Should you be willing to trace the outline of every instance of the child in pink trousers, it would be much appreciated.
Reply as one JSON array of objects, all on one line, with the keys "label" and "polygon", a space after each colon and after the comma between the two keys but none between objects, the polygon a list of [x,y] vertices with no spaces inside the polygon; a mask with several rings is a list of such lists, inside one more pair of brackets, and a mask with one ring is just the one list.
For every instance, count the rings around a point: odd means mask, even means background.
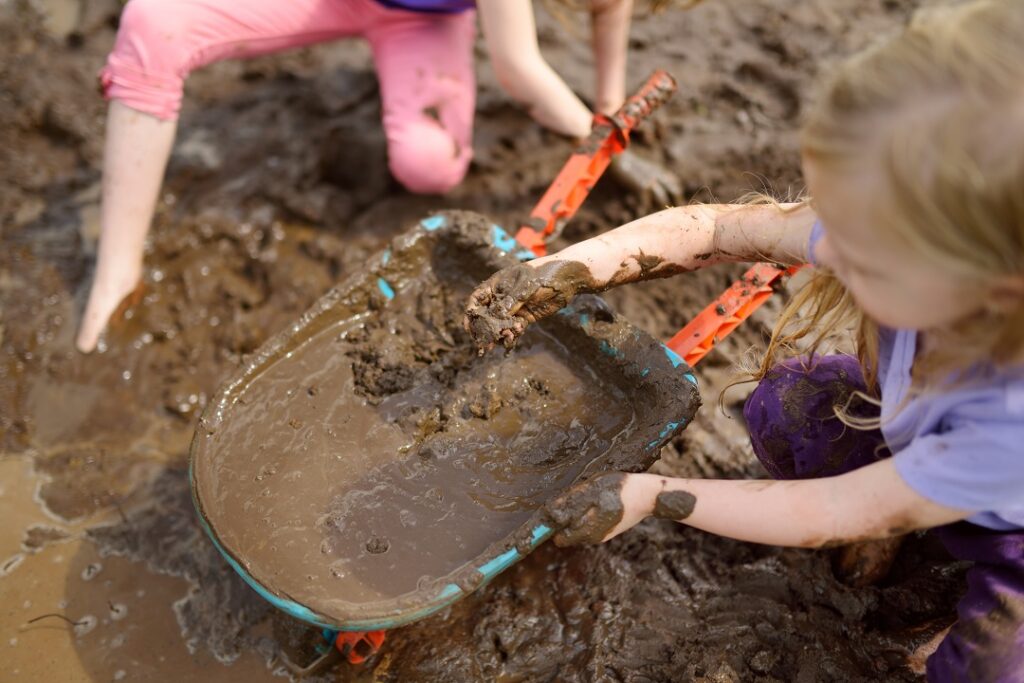
[{"label": "child in pink trousers", "polygon": [[[111,314],[140,281],[144,243],[175,134],[185,79],[192,70],[222,59],[247,57],[344,37],[363,37],[369,42],[378,74],[390,171],[411,192],[441,194],[460,183],[473,156],[472,133],[475,98],[473,53],[476,15],[480,17],[495,74],[505,90],[540,123],[562,134],[582,138],[589,132],[593,114],[544,60],[539,50],[531,0],[169,0],[130,0],[124,10],[115,46],[100,76],[104,93],[110,100],[102,182],[101,233],[96,272],[76,342],[81,351],[92,351]],[[596,109],[613,113],[624,100],[626,49],[632,0],[592,0],[591,16],[597,77]],[[631,163],[652,190],[677,193],[677,181],[669,174]]]}]

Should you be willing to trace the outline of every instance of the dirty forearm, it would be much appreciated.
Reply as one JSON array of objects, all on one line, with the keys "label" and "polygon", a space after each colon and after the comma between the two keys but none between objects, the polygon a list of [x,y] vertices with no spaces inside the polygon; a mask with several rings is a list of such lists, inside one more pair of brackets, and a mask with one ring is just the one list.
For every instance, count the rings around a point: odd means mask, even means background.
[{"label": "dirty forearm", "polygon": [[884,460],[853,472],[835,477],[794,481],[750,481],[677,479],[648,474],[631,476],[644,477],[650,509],[655,511],[659,499],[667,492],[684,491],[692,498],[687,517],[676,520],[699,529],[738,540],[790,547],[825,547],[857,541],[888,537],[952,522],[966,517],[970,512],[941,506],[918,495],[901,480],[891,460]]},{"label": "dirty forearm", "polygon": [[579,261],[589,269],[593,281],[602,289],[634,281],[664,277],[718,263],[767,260],[789,264],[804,263],[806,245],[815,217],[810,208],[800,204],[766,205],[730,205],[726,204],[677,207],[652,214],[604,234],[569,247],[555,254],[530,262],[536,268],[552,261]]},{"label": "dirty forearm", "polygon": [[625,99],[625,86],[628,42],[633,0],[591,0],[592,41],[596,70],[596,108],[599,112],[610,115],[617,111]]}]

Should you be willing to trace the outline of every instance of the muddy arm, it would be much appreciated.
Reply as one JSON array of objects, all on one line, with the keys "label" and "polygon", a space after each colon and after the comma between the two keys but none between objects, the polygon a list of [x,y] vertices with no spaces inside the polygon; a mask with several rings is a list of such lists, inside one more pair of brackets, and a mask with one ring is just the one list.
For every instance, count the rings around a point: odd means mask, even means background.
[{"label": "muddy arm", "polygon": [[[890,458],[839,476],[795,481],[743,481],[670,478],[652,474],[630,474],[612,473],[598,477],[569,492],[548,506],[555,524],[563,529],[554,538],[559,545],[594,543],[612,538],[650,515],[676,520],[699,529],[738,540],[783,546],[816,548],[889,537],[965,519],[972,512],[939,505],[917,494],[902,480]],[[595,489],[617,490],[618,496],[595,495]]]},{"label": "muddy arm", "polygon": [[[596,74],[595,109],[605,115],[613,115],[624,102],[629,33],[634,0],[590,0],[592,43]],[[680,202],[683,195],[683,185],[678,176],[665,166],[627,149],[614,157],[608,171],[610,177],[626,190],[640,197],[644,206],[661,207]]]},{"label": "muddy arm", "polygon": [[[527,106],[532,117],[541,124],[558,132],[583,140],[590,132],[592,113],[545,60],[538,45],[532,3],[528,0],[480,0],[477,5],[485,40],[496,76],[505,91],[516,100]],[[596,68],[596,102],[598,110],[606,114],[613,114],[624,103],[628,37],[633,0],[591,0],[592,44]]]},{"label": "muddy arm", "polygon": [[673,208],[649,215],[602,235],[569,247],[555,254],[500,271],[479,286],[472,294],[467,306],[466,326],[483,351],[501,341],[509,348],[528,325],[556,312],[581,293],[599,292],[628,282],[665,277],[722,262],[766,260],[788,264],[803,263],[812,225],[815,219],[813,211],[807,205],[698,205]]},{"label": "muddy arm", "polygon": [[724,262],[770,261],[791,265],[805,262],[807,244],[815,218],[813,211],[805,204],[759,205],[727,205],[698,205],[670,208],[641,218],[612,231],[569,247],[560,252],[534,261],[531,265],[539,267],[552,260],[578,261],[586,265],[596,282],[604,288],[641,280],[660,278]]}]

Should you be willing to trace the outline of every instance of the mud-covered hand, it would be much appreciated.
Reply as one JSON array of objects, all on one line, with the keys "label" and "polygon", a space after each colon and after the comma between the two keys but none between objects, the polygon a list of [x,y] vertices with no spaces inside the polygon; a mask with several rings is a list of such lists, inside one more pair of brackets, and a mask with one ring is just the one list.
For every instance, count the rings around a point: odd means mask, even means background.
[{"label": "mud-covered hand", "polygon": [[657,163],[645,159],[628,150],[626,150],[614,158],[609,168],[612,177],[624,188],[641,196],[642,200],[651,202],[654,206],[663,207],[682,201],[683,190],[681,181],[674,173]]},{"label": "mud-covered hand", "polygon": [[633,527],[652,513],[653,505],[649,476],[607,471],[577,485],[545,505],[546,516],[555,530],[553,541],[560,547],[601,543]]},{"label": "mud-covered hand", "polygon": [[570,303],[577,294],[596,290],[596,285],[587,266],[577,261],[551,260],[539,265],[521,264],[498,271],[475,289],[469,298],[463,325],[470,333],[478,349],[483,352],[500,342],[510,349],[528,325],[553,314]]}]

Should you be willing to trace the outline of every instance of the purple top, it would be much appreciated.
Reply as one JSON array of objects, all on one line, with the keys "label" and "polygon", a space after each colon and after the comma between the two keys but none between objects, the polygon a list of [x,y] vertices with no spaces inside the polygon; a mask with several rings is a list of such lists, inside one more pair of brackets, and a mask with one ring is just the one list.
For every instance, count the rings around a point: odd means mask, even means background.
[{"label": "purple top", "polygon": [[[894,458],[897,471],[913,490],[924,497],[946,506],[977,511],[968,521],[984,527],[1000,530],[1024,528],[1024,365],[999,371],[990,366],[972,368],[961,383],[943,392],[932,392],[905,400],[911,385],[910,373],[915,357],[918,335],[915,330],[883,329],[880,335],[878,383],[881,389],[881,429]],[[809,261],[814,264],[813,250],[824,231],[819,222],[814,227],[808,247]]]},{"label": "purple top", "polygon": [[388,8],[430,13],[456,13],[475,8],[475,0],[377,0],[378,3]]}]

